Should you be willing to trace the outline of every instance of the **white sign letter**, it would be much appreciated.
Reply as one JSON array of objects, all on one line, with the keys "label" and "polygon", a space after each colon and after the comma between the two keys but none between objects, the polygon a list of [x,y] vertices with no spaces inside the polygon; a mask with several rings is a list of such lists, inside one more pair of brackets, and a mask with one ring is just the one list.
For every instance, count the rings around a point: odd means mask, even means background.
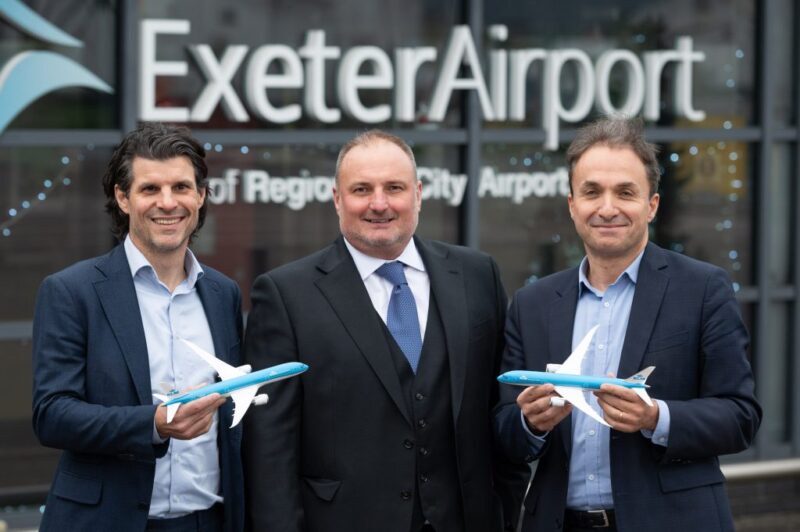
[{"label": "white sign letter", "polygon": [[187,122],[189,118],[189,109],[184,107],[157,107],[155,91],[157,76],[185,76],[188,72],[188,65],[182,61],[156,61],[156,39],[158,34],[174,34],[181,35],[190,33],[190,22],[185,20],[146,19],[141,22],[140,29],[140,55],[139,118],[143,121]]},{"label": "white sign letter", "polygon": [[[287,45],[266,45],[258,48],[251,57],[248,65],[245,82],[246,92],[246,100],[250,109],[262,119],[281,124],[294,122],[301,117],[301,108],[299,104],[290,104],[280,108],[276,108],[270,103],[267,93],[267,88],[301,88],[303,84],[303,74],[301,61],[296,53]],[[284,74],[268,74],[270,63],[279,60],[284,70]]]},{"label": "white sign letter", "polygon": [[[365,123],[376,123],[388,120],[391,116],[391,107],[387,104],[383,104],[370,108],[365,107],[358,96],[358,89],[390,89],[393,84],[393,73],[391,61],[386,53],[378,47],[370,46],[361,46],[350,49],[344,56],[339,68],[337,83],[337,89],[339,101],[343,109],[350,117]],[[359,74],[360,67],[366,62],[372,62],[375,67],[375,73],[371,75]]]}]

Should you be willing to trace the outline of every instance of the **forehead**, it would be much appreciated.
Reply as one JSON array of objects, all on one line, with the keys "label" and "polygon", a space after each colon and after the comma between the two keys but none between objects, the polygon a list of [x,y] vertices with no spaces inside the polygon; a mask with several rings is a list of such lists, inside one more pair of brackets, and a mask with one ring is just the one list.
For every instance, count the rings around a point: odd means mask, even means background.
[{"label": "forehead", "polygon": [[645,166],[633,150],[628,147],[613,147],[598,145],[587,150],[578,160],[573,170],[573,185],[577,186],[586,181],[596,182],[612,186],[617,183],[626,182],[633,182],[644,188],[649,186]]},{"label": "forehead", "polygon": [[161,160],[150,159],[137,156],[132,160],[131,167],[131,171],[134,182],[144,180],[150,181],[157,180],[170,180],[195,179],[194,169],[189,158],[185,156],[179,156]]},{"label": "forehead", "polygon": [[407,154],[398,146],[390,142],[382,140],[377,140],[369,143],[357,146],[347,152],[340,166],[340,179],[350,182],[367,180],[371,181],[395,179],[406,180],[416,180],[416,175],[414,166]]}]

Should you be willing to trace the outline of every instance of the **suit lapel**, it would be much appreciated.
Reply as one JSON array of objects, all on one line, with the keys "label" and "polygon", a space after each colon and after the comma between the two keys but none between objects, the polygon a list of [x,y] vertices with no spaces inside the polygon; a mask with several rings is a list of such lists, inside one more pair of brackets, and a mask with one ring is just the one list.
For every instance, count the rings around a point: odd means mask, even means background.
[{"label": "suit lapel", "polygon": [[148,353],[140,311],[133,281],[123,246],[119,245],[95,265],[104,276],[93,283],[95,291],[119,345],[135,386],[140,404],[151,404],[152,401]]},{"label": "suit lapel", "polygon": [[669,280],[668,276],[662,271],[667,265],[659,248],[650,242],[646,248],[640,266],[628,324],[617,374],[622,378],[626,378],[639,370],[644,353],[652,333]]},{"label": "suit lapel", "polygon": [[343,325],[410,426],[412,424],[403,395],[401,386],[384,333],[381,328],[369,324],[370,319],[379,320],[368,294],[342,238],[340,236],[320,261],[317,267],[327,275],[314,282],[326,298]]},{"label": "suit lapel", "polygon": [[[552,305],[549,317],[549,360],[560,364],[568,357],[572,350],[572,343],[575,315],[578,299],[577,285],[578,281],[578,269],[574,268],[566,278],[565,282],[556,289],[557,298]],[[559,424],[557,429],[561,431],[561,438],[568,456],[571,452],[572,438],[571,414],[567,419]],[[545,368],[536,368],[543,371]]]},{"label": "suit lapel", "polygon": [[467,327],[469,320],[462,266],[459,262],[444,251],[438,251],[425,241],[415,237],[415,243],[425,265],[430,281],[431,296],[438,309],[443,327],[450,371],[452,401],[454,420],[458,419],[463,398],[466,375],[466,356],[468,348],[467,341],[469,334]]}]

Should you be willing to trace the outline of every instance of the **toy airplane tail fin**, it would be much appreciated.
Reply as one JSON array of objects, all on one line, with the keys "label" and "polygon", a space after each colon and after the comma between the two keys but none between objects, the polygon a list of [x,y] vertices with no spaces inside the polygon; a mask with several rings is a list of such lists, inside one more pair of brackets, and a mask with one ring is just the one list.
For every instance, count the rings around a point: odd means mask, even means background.
[{"label": "toy airplane tail fin", "polygon": [[[173,419],[175,415],[181,404],[182,403],[174,403],[166,405],[167,411],[167,423],[170,423]],[[154,398],[155,397],[164,403],[168,401],[171,398],[163,394],[153,394]]]},{"label": "toy airplane tail fin", "polygon": [[[656,367],[650,366],[635,374],[625,380],[626,382],[645,385],[647,379]],[[631,388],[648,406],[653,406],[652,401],[646,391],[646,387],[637,387],[635,388]]]}]

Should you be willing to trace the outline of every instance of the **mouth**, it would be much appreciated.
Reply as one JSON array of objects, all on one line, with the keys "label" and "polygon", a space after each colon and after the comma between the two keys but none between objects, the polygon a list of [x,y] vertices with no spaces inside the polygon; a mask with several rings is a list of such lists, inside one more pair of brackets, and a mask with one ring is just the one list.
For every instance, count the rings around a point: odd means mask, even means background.
[{"label": "mouth", "polygon": [[382,225],[387,224],[393,221],[396,218],[390,217],[386,217],[382,218],[367,218],[361,219],[365,222],[376,225]]},{"label": "mouth", "polygon": [[172,216],[168,217],[158,217],[150,219],[156,224],[162,226],[170,226],[175,225],[183,221],[184,217],[182,216]]}]

